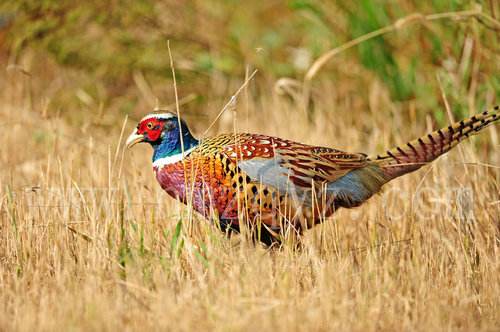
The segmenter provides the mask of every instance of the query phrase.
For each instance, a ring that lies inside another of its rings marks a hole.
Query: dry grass
[[[159,189],[151,170],[149,148],[143,147],[126,154],[121,145],[123,118],[118,112],[103,112],[92,100],[77,111],[85,115],[79,123],[72,114],[61,116],[58,110],[51,109],[47,95],[75,79],[74,75],[55,76],[52,65],[28,55],[20,61],[22,68],[31,68],[29,76],[12,67],[0,79],[0,256],[0,330],[139,330],[143,329],[194,330],[395,330],[468,330],[495,331],[500,325],[500,167],[498,125],[482,133],[423,170],[390,183],[385,192],[355,210],[344,210],[306,235],[302,251],[287,247],[271,251],[249,243],[243,238],[226,239],[212,226],[171,199]],[[372,154],[430,131],[433,118],[417,112],[411,103],[407,109],[391,101],[385,88],[375,79],[366,74],[367,83],[361,94],[369,97],[367,108],[357,97],[339,97],[331,91],[361,91],[355,85],[326,81],[313,88],[315,113],[305,114],[302,105],[276,93],[272,83],[256,81],[243,91],[235,111],[225,112],[213,132],[237,129],[281,136],[305,142]],[[204,118],[188,117],[199,134],[203,133],[217,113],[220,105],[209,105]],[[463,97],[490,103],[497,92],[486,89]],[[235,92],[241,82],[230,83],[216,76],[213,85],[227,85]],[[130,120],[125,123],[125,134],[136,124]],[[355,75],[364,74],[358,66],[349,68]]]

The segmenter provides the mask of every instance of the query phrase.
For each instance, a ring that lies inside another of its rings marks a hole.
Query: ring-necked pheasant
[[[219,222],[222,230],[239,230],[242,219],[253,227],[257,238],[268,244],[279,241],[283,232],[291,230],[299,233],[304,229],[321,222],[339,207],[350,208],[358,206],[380,190],[383,185],[394,178],[416,170],[447,152],[463,140],[479,132],[500,118],[499,106],[490,111],[481,113],[429,134],[370,159],[365,154],[344,152],[333,148],[312,146],[280,138],[257,134],[224,134],[200,140],[193,137],[186,124],[171,113],[153,113],[144,117],[126,141],[128,148],[140,142],[147,142],[153,146],[153,169],[162,188],[170,195],[185,203],[189,203],[200,213]]]

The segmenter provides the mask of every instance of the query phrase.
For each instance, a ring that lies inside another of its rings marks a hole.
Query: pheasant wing
[[[313,184],[334,182],[352,170],[366,166],[367,162],[366,154],[350,153],[331,148],[312,146],[278,138],[261,135],[240,134],[234,137],[233,143],[223,146],[223,153],[229,158],[238,164],[239,168],[243,171],[254,181],[272,186],[283,192],[288,191],[292,185],[296,189],[310,189]]]

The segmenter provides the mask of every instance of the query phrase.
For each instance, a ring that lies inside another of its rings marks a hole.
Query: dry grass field
[[[431,165],[388,184],[383,192],[358,209],[340,211],[326,223],[307,233],[300,251],[289,245],[273,250],[249,242],[244,236],[224,237],[215,227],[162,192],[152,173],[149,147],[142,146],[126,152],[123,147],[124,137],[157,102],[171,106],[175,101],[171,79],[151,78],[135,70],[128,84],[103,82],[96,73],[59,63],[41,47],[27,47],[15,54],[0,44],[0,307],[0,331],[179,330],[260,331],[428,331],[432,330],[498,331],[500,322],[500,126],[492,126]],[[425,50],[404,45],[422,31],[404,30],[392,37],[393,51],[404,63],[412,52],[423,62],[415,68],[417,93],[402,102],[381,77],[369,69],[352,53],[341,53],[330,62],[328,72],[312,79],[310,106],[304,107],[302,90],[292,80],[279,80],[279,73],[267,73],[265,64],[258,65],[259,72],[238,97],[235,107],[225,112],[210,134],[235,130],[264,133],[309,143],[374,154],[447,124],[451,118],[471,115],[500,102],[498,31],[467,18],[460,22],[428,23],[441,40],[444,49],[453,44],[442,55],[447,60],[432,66]],[[214,69],[209,75],[198,73],[205,86],[190,86],[190,76],[179,82],[180,112],[200,136],[251,72],[253,55],[241,60],[248,68],[232,76]],[[181,74],[189,61],[184,48],[172,42],[173,61]],[[446,40],[440,25],[447,25],[459,38]]]

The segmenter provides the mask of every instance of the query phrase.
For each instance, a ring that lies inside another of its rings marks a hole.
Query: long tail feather
[[[496,105],[492,111],[486,111],[480,114],[475,115],[469,118],[453,124],[446,128],[443,128],[421,137],[402,146],[397,147],[387,151],[385,155],[380,155],[375,158],[370,159],[374,161],[382,168],[386,177],[390,180],[405,174],[416,170],[449,151],[461,142],[469,137],[478,133],[487,127],[500,119],[500,107]]]

